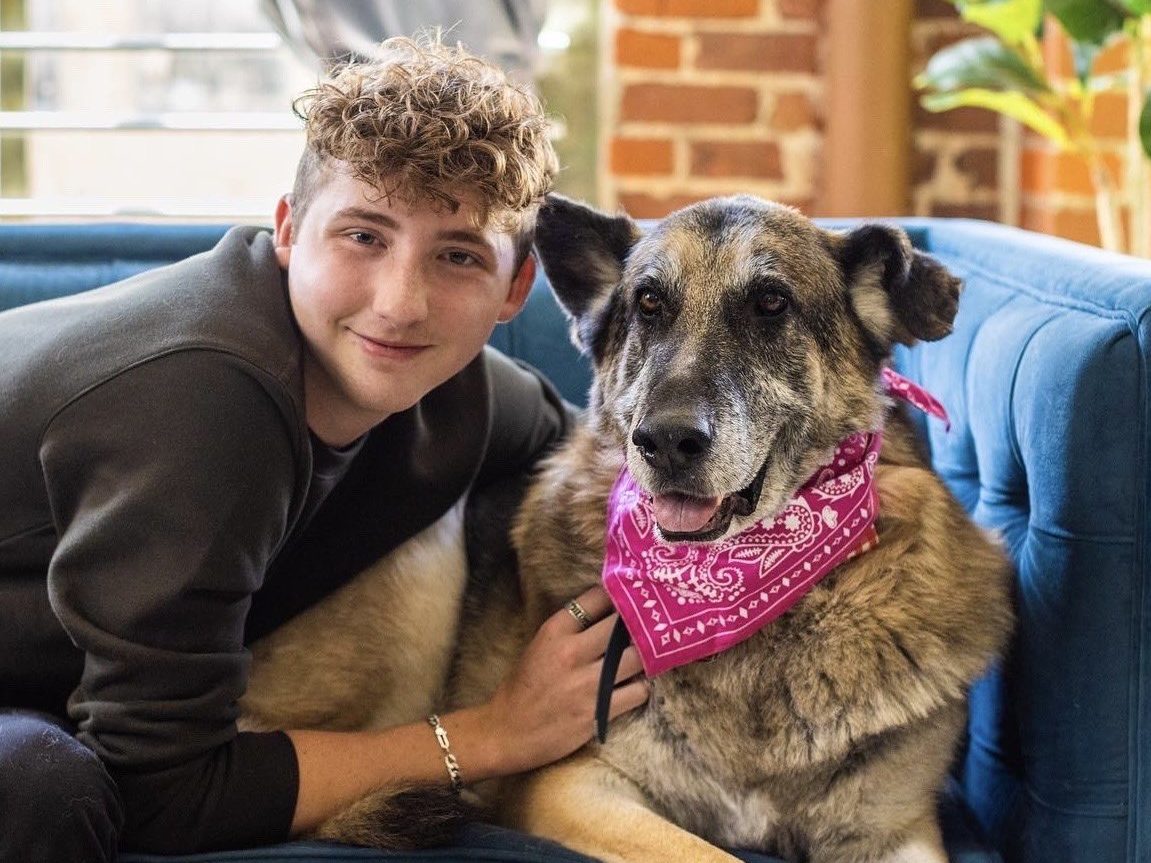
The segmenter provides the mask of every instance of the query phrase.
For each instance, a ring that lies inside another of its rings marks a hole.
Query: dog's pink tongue
[[[701,530],[711,520],[722,502],[722,497],[699,498],[678,494],[666,494],[653,496],[653,507],[656,521],[664,532],[689,533]]]

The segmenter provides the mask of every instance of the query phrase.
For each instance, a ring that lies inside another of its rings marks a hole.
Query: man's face
[[[534,276],[534,260],[530,256],[517,272],[512,234],[474,227],[472,207],[465,202],[455,213],[426,204],[411,206],[378,198],[370,187],[344,173],[332,169],[316,191],[301,221],[295,222],[288,199],[282,199],[276,210],[276,253],[281,266],[287,270],[291,306],[305,341],[304,379],[307,417],[312,431],[329,445],[345,445],[391,414],[405,410],[461,369],[479,353],[497,320],[507,320],[521,308]]]

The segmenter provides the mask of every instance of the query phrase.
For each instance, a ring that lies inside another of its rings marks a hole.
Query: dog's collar
[[[625,467],[621,472],[609,498],[603,583],[621,617],[606,653],[596,723],[601,741],[606,733],[607,706],[620,654],[629,639],[638,649],[647,676],[652,677],[677,666],[712,656],[740,643],[789,609],[834,568],[872,547],[879,540],[874,526],[878,502],[873,475],[882,441],[881,431],[855,433],[841,442],[830,462],[817,471],[773,519],[760,521],[731,537],[712,543],[668,543],[657,537],[650,496],[640,490]],[[947,422],[947,413],[937,399],[912,382],[885,367],[881,377],[887,392]]]

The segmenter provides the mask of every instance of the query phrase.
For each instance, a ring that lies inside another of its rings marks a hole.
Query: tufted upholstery
[[[977,520],[1001,534],[1017,565],[1018,635],[1009,661],[974,692],[969,744],[961,772],[967,799],[1008,860],[1035,863],[1151,862],[1151,608],[1148,499],[1151,486],[1148,356],[1151,333],[1151,264],[1019,231],[976,222],[925,223],[922,245],[967,281],[955,332],[949,339],[901,353],[902,368],[942,398],[952,412],[954,430],[928,429],[933,462]]]
[[[957,220],[903,220],[917,246],[935,255],[967,282],[955,331],[947,340],[897,352],[899,368],[942,398],[953,419],[950,433],[935,423],[923,427],[937,469],[977,520],[1000,534],[1016,562],[1019,631],[1009,658],[973,691],[970,738],[955,768],[959,798],[943,805],[953,863],[990,863],[1000,858],[975,837],[974,822],[1009,863],[1151,863],[1151,601],[1148,497],[1151,492],[1148,346],[1151,329],[1151,264],[992,224]],[[135,225],[0,226],[0,309],[43,297],[83,290],[209,247],[224,227]],[[540,277],[525,314],[496,331],[493,344],[540,367],[573,402],[584,400],[588,370],[567,340],[567,326]],[[304,843],[271,849],[182,859],[208,861],[263,860],[397,859],[368,852]],[[544,848],[487,835],[471,845],[418,859],[560,860]]]

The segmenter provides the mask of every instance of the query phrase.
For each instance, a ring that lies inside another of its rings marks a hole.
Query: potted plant
[[[987,30],[991,34],[962,40],[935,53],[914,84],[927,92],[920,101],[930,111],[943,111],[965,106],[984,107],[1014,119],[1053,142],[1060,149],[1084,158],[1089,169],[1096,196],[1096,214],[1103,247],[1145,256],[1151,255],[1151,203],[1148,199],[1151,146],[1151,0],[950,0],[964,19]],[[1124,185],[1132,192],[1130,230],[1125,232],[1118,192],[1120,181],[1108,167],[1099,141],[1090,129],[1096,96],[1103,91],[1125,91],[1128,103]],[[1065,76],[1047,66],[1041,44],[1044,27],[1061,28],[1074,57],[1074,74]],[[1093,67],[1100,50],[1120,40],[1126,43],[1126,68],[1118,74],[1098,74]]]

